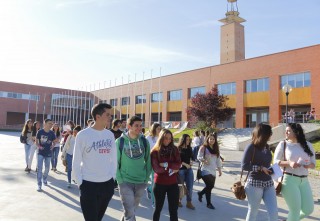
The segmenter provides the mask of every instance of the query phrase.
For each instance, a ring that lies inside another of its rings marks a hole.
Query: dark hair
[[[43,121],[46,123],[50,121],[52,121],[52,120],[48,118]]]
[[[253,129],[252,136],[252,144],[257,148],[260,150],[261,150],[266,147],[269,148],[268,144],[267,143],[272,134],[272,129],[270,125],[260,123]]]
[[[187,146],[186,141],[189,136],[189,140],[190,138],[191,137],[187,134],[184,134],[180,137],[178,145],[178,149],[180,150],[182,150],[180,149],[184,147],[182,146],[190,147],[190,142],[189,145]]]
[[[200,131],[196,131],[195,130],[194,135],[198,137],[200,135],[199,132]]]
[[[159,137],[156,143],[152,149],[151,152],[156,151],[158,151],[158,158],[160,158],[160,149],[162,148],[163,144],[164,137],[168,134],[170,134],[172,138],[172,139],[168,146],[172,148],[168,148],[171,150],[170,155],[170,160],[173,153],[173,150],[177,150],[177,148],[174,144],[173,139],[173,135],[171,131],[167,129],[162,129],[160,132]]]
[[[206,134],[204,130],[202,130],[200,131],[201,135],[206,136]]]
[[[309,156],[313,156],[312,150],[311,152],[309,145],[308,147],[307,142],[305,136],[305,135],[302,128],[300,124],[296,123],[289,123],[288,125],[292,130],[295,135],[296,139],[297,137],[297,142],[301,145],[304,150]]]
[[[150,135],[153,137],[157,136],[156,135],[156,129],[161,126],[160,125],[159,123],[153,123],[151,126],[150,131]]]
[[[131,127],[133,125],[134,123],[134,122],[138,121],[142,122],[142,119],[140,117],[136,116],[133,116],[129,118],[127,122]]]
[[[26,136],[29,128],[28,127],[28,123],[33,121],[30,119],[28,119],[25,123],[22,131],[22,135],[25,136]],[[33,126],[31,126],[31,132],[33,130]]]
[[[96,115],[100,115],[101,116],[105,111],[105,109],[111,109],[112,107],[112,106],[106,103],[98,103],[100,104],[96,104],[92,107],[91,114],[94,120],[96,120]]]
[[[32,136],[35,136],[38,130],[40,129],[41,125],[40,126],[37,130],[36,125],[39,124],[41,123],[39,121],[35,121],[33,124]]]
[[[78,126],[75,126],[74,130],[78,131],[78,132],[82,130],[80,129],[82,129],[80,125],[76,125]]]
[[[203,146],[209,150],[211,154],[217,154],[217,156],[220,156],[220,152],[218,142],[216,133],[210,133],[210,134],[206,136]],[[213,147],[212,149],[210,148],[209,139],[210,137],[214,137],[215,141],[214,145],[213,143]]]
[[[58,137],[60,136],[60,128],[58,124],[54,124],[52,128],[51,131],[52,129],[53,133],[54,131],[57,138]],[[54,129],[53,130],[54,125],[58,125],[58,130],[55,132]]]
[[[87,125],[90,126],[89,124],[91,124],[94,120],[91,118],[90,117],[87,121]]]
[[[73,121],[72,120],[68,120],[67,123],[68,124],[70,125],[72,131],[74,129],[75,125]]]
[[[122,122],[120,123],[125,122],[126,122],[126,119],[124,118],[123,117],[120,121]]]
[[[114,119],[112,122],[112,128],[116,127],[120,122],[121,124],[121,120],[117,119]]]

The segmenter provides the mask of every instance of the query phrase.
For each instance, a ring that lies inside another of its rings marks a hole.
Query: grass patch
[[[320,152],[320,140],[316,140],[311,142],[315,151],[316,152]],[[316,170],[320,170],[320,159],[319,159],[317,160],[316,161],[316,168],[315,168]]]

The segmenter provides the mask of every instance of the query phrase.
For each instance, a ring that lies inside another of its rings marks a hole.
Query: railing
[[[302,114],[296,114],[292,115],[288,115],[288,123],[309,123],[310,121],[320,119],[320,115],[314,114],[316,115]],[[286,123],[286,115],[282,115],[282,119],[281,119],[280,123]]]

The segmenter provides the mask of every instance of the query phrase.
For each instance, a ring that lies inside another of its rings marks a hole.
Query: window
[[[110,105],[113,106],[113,107],[118,105],[117,102],[117,98],[113,99],[110,99]]]
[[[146,95],[137,95],[135,99],[135,103],[137,104],[146,103]]]
[[[197,93],[201,94],[205,94],[205,87],[193,87],[195,88],[190,88],[189,93],[189,98],[190,98],[194,97]]]
[[[235,94],[236,92],[236,83],[234,82],[230,83],[222,84],[218,84],[218,91],[219,95],[223,95],[221,94],[226,95]]]
[[[182,90],[176,90],[172,91],[169,91],[168,94],[168,99],[169,101],[180,100],[182,99]]]
[[[34,100],[38,101],[40,100],[40,96],[39,95],[27,94],[11,92],[0,91],[0,97],[10,98],[26,100]]]
[[[261,78],[263,79],[259,79],[247,80],[246,83],[246,93],[256,92],[263,91],[268,91],[269,89],[269,78]]]
[[[155,102],[159,102],[160,100],[160,103],[163,99],[162,92],[158,93],[160,92],[156,93],[152,93],[151,97],[151,101],[152,103]]]
[[[182,112],[170,112],[169,115],[169,121],[181,121],[182,117]]]
[[[286,84],[288,84],[292,86],[294,88],[306,87],[310,87],[310,72],[304,72],[302,73],[286,75],[281,76],[281,88]]]
[[[121,99],[121,106],[130,105],[130,97],[124,97],[122,98]]]

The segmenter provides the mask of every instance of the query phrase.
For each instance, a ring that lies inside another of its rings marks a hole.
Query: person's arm
[[[120,170],[121,162],[121,154],[119,146],[120,148],[120,139],[124,139],[120,137],[121,138],[119,138],[115,141],[117,157],[116,175],[116,179],[119,185],[120,184],[124,181],[123,180],[122,175]]]
[[[79,187],[80,187],[83,181],[81,169],[81,164],[83,160],[83,155],[82,157],[84,146],[83,136],[81,136],[81,131],[76,137],[74,150],[73,154],[72,169],[72,173],[75,180]]]
[[[222,168],[221,170],[222,166],[222,162],[220,156],[221,155],[217,156],[216,163],[217,163],[217,167],[219,175],[220,177],[222,174]]]
[[[42,150],[43,148],[40,143],[40,139],[41,137],[39,133],[40,132],[37,132],[36,137],[36,145],[39,150]]]
[[[149,142],[145,142],[147,143],[147,147],[145,147],[146,154],[145,152],[146,157],[145,162],[146,160],[145,164],[146,162],[146,178],[145,182],[147,183],[149,181],[151,173],[152,173],[151,157],[150,152],[150,146]]]
[[[311,143],[309,142],[307,142],[307,146],[308,145],[310,149],[313,154],[314,155],[310,157],[310,164],[306,165],[304,165],[304,168],[309,169],[314,169],[316,164],[315,152],[313,147]]]
[[[158,157],[158,152],[154,151],[151,154],[151,164],[153,169],[155,173],[159,174],[168,173],[168,168],[167,170],[164,166],[163,168],[163,163],[160,163]]]
[[[242,164],[242,169],[247,171],[251,171],[255,172],[262,171],[262,167],[256,163],[255,162],[254,157],[253,155],[255,151],[254,148],[255,148],[251,143],[245,150],[243,156],[241,166]],[[252,161],[252,158],[254,162],[250,162]]]
[[[174,170],[172,171],[176,173],[177,172],[178,172],[181,166],[181,161],[180,154],[177,148],[174,148],[174,161],[170,162],[168,162],[168,168]]]

